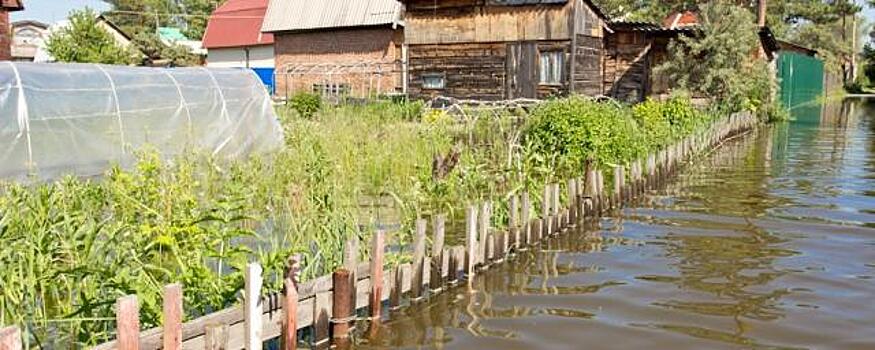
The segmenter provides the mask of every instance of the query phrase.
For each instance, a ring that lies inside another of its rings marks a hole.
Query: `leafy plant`
[[[289,107],[293,110],[297,112],[300,117],[311,120],[322,107],[322,101],[321,96],[313,93],[301,92],[291,97],[289,101]]]

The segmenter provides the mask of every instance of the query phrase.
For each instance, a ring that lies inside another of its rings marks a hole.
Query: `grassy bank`
[[[366,241],[375,227],[389,227],[392,232],[390,264],[406,259],[405,244],[409,242],[414,219],[448,212],[452,220],[461,218],[465,204],[486,198],[495,201],[494,226],[502,228],[506,219],[506,195],[524,190],[540,194],[543,183],[580,174],[587,160],[601,167],[627,163],[707,125],[713,116],[694,109],[686,99],[644,103],[633,108],[572,98],[548,102],[530,112],[483,110],[451,115],[438,111],[424,111],[418,106],[387,103],[326,108],[304,117],[289,109],[279,110],[286,132],[286,147],[275,154],[228,163],[195,154],[164,162],[153,152],[143,152],[135,170],[112,169],[100,181],[70,177],[51,183],[29,185],[6,183],[0,187],[0,281],[0,324],[24,325],[34,336],[32,345],[93,344],[111,338],[114,299],[127,294],[139,295],[143,327],[160,325],[161,289],[166,283],[181,282],[185,285],[185,305],[189,318],[235,304],[243,284],[243,265],[256,259],[265,267],[269,290],[275,290],[287,256],[302,253],[305,279],[327,273],[340,264],[343,242],[354,237]],[[364,256],[368,255],[366,243],[361,249]]]

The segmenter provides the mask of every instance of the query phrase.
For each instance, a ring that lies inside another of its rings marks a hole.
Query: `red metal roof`
[[[229,0],[213,12],[208,23],[203,40],[203,46],[208,49],[265,45],[271,45],[274,41],[272,34],[261,32],[262,23],[268,6],[268,0]]]
[[[666,17],[663,21],[663,27],[670,29],[676,29],[680,28],[693,27],[699,25],[698,15],[694,12],[690,11],[686,11],[680,12],[673,13]]]

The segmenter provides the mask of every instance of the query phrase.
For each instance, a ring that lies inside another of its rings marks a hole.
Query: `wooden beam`
[[[0,328],[0,350],[22,350],[22,345],[21,332],[19,328],[14,326],[8,326],[10,327]]]
[[[257,263],[251,263],[247,265],[245,272],[245,288],[244,293],[245,317],[244,321],[245,325],[245,350],[262,350],[262,313],[261,290],[263,282],[262,267]]]

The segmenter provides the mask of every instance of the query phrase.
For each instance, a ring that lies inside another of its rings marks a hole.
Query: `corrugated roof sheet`
[[[273,44],[274,40],[271,34],[260,32],[269,0],[229,0],[213,12],[208,23],[203,40],[203,46],[208,49],[213,48],[241,47]]]
[[[616,30],[622,30],[643,32],[656,33],[668,33],[693,32],[697,29],[691,26],[685,27],[674,28],[662,27],[654,23],[638,21],[613,21],[608,24],[609,28]]]
[[[402,6],[397,0],[271,0],[268,8],[266,17],[262,28],[263,32],[300,31],[333,28],[385,25],[401,23]]]
[[[489,0],[486,2],[490,5],[505,6],[520,6],[529,5],[552,4],[566,4],[569,0]]]

